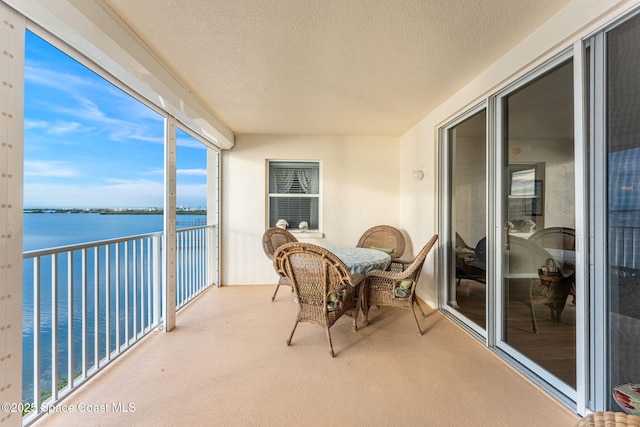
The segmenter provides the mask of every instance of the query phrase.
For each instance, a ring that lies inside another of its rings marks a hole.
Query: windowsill
[[[310,230],[305,232],[298,230],[287,230],[289,231],[295,236],[298,238],[322,238],[324,237],[322,232],[318,230]]]

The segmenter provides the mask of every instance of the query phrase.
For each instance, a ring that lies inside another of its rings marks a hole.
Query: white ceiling
[[[236,134],[264,133],[318,135],[400,136],[570,1],[567,0],[279,0],[104,0],[168,67],[208,108]]]

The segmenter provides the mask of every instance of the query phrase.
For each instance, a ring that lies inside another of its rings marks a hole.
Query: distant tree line
[[[24,209],[24,214],[33,213],[97,213],[105,215],[161,215],[164,213],[163,209],[121,209],[83,208],[85,209],[77,208],[51,209],[43,208],[36,208],[34,209]],[[176,212],[177,215],[206,215],[207,213],[206,209],[178,209]]]

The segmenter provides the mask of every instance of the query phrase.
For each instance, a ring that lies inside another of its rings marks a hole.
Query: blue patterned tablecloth
[[[390,255],[384,252],[375,249],[351,247],[327,247],[327,249],[333,253],[344,262],[346,266],[350,269],[351,274],[364,274],[374,269],[385,270],[389,265],[391,261]]]

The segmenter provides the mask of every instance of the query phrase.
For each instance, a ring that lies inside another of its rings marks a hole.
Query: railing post
[[[58,397],[57,381],[58,373],[58,290],[58,254],[53,254],[51,262],[51,283],[49,284],[51,287],[51,389],[52,393],[51,397],[52,401],[57,401]]]
[[[34,263],[33,272],[33,348],[33,400],[38,412],[41,405],[40,381],[41,371],[41,312],[41,297],[40,287],[41,281],[40,277],[41,261],[41,257],[34,257],[33,260]]]
[[[214,284],[214,283],[219,286],[217,275],[217,254],[218,248],[217,241],[218,243],[217,234],[217,225],[207,226],[206,258],[206,272],[207,286]]]
[[[67,334],[67,366],[68,386],[71,390],[74,386],[74,381],[75,377],[74,372],[74,340],[75,336],[74,331],[74,291],[73,287],[74,283],[74,252],[70,250],[67,254]]]
[[[163,329],[166,333],[175,327],[176,319],[176,297],[177,247],[176,230],[176,181],[177,157],[176,120],[171,116],[165,119],[165,149],[164,166],[165,170],[164,193],[164,219],[162,252],[163,256],[163,270],[162,274],[163,284],[162,288],[163,322]]]
[[[153,310],[152,319],[154,327],[160,327],[161,309],[161,298],[162,288],[161,269],[162,263],[161,236],[156,234],[153,238],[152,252],[153,256],[153,276],[152,280],[153,286]]]

